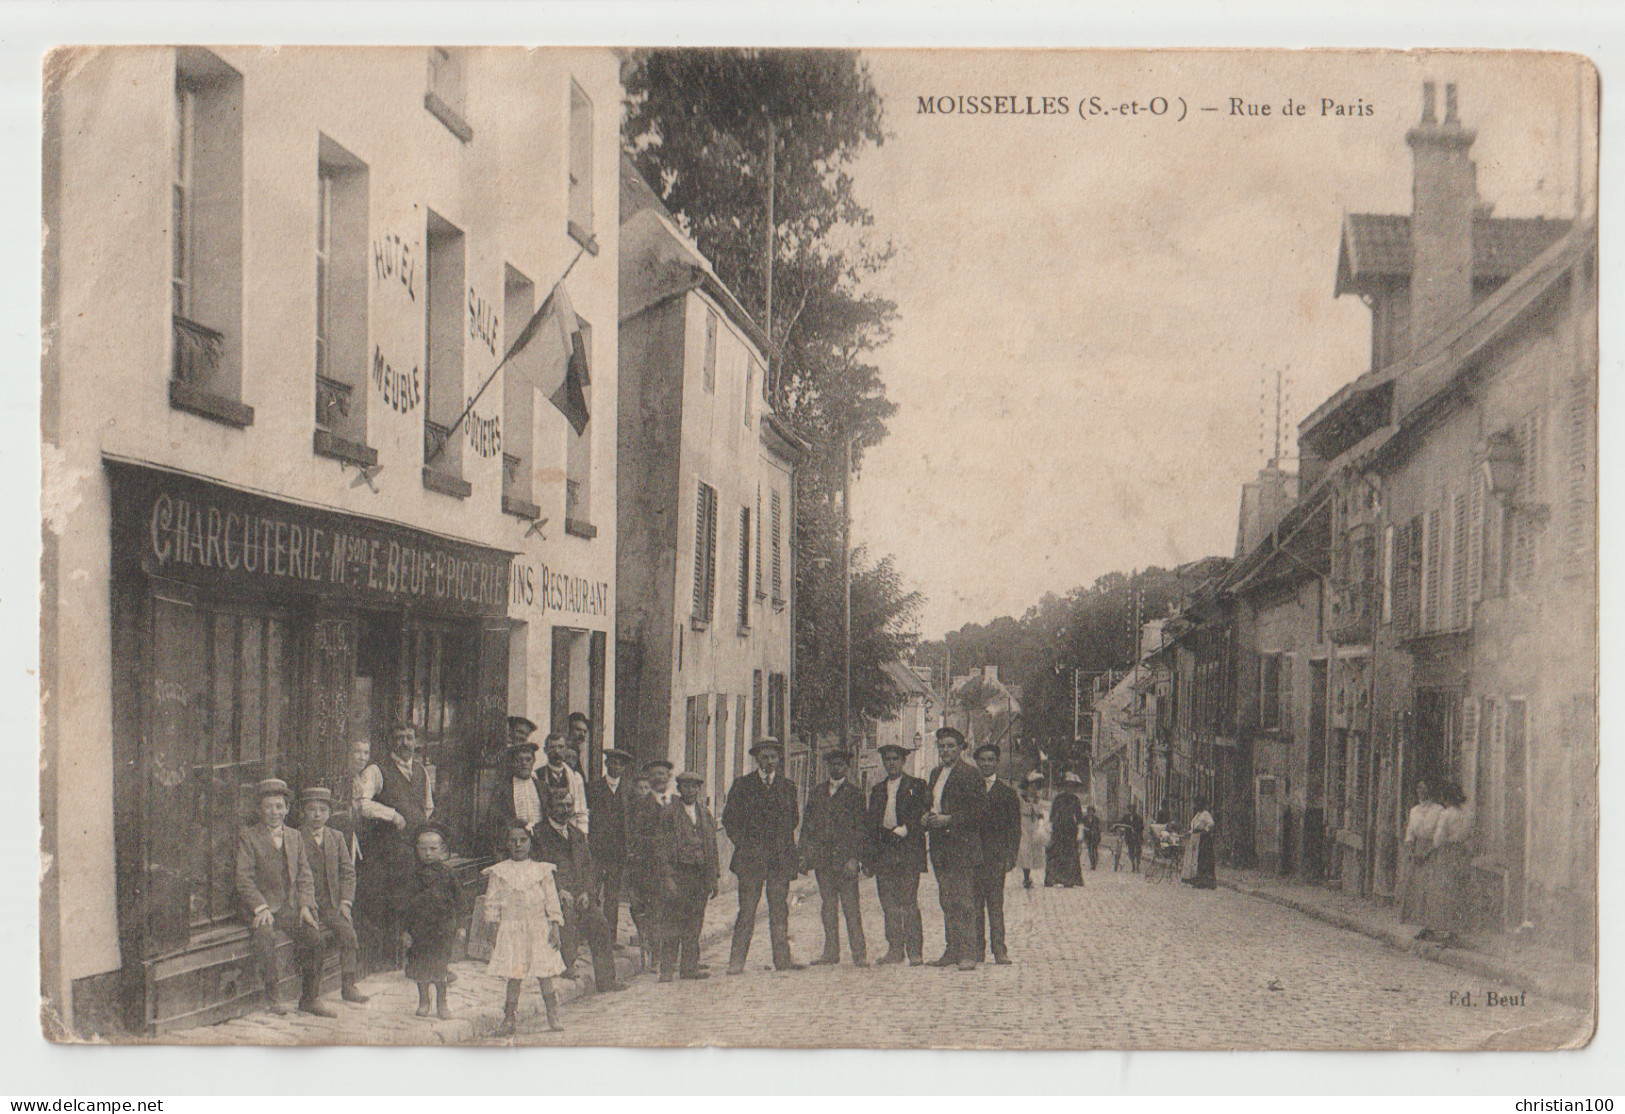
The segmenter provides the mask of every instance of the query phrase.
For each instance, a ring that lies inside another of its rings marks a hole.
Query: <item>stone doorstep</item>
[[[1400,950],[1489,979],[1495,980],[1584,1011],[1593,1010],[1593,996],[1589,991],[1561,985],[1492,957],[1427,941],[1420,941],[1404,931],[1244,881],[1228,879],[1221,876],[1218,881],[1221,886],[1250,897],[1278,904],[1336,927],[1373,938]]]

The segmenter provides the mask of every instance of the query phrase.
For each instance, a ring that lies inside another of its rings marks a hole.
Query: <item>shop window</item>
[[[705,343],[702,367],[702,380],[704,388],[708,393],[715,391],[718,353],[718,341],[719,319],[715,311],[707,307],[705,322]]]
[[[237,832],[254,814],[254,786],[261,778],[278,776],[295,783],[305,771],[295,768],[292,750],[295,653],[286,619],[279,613],[196,604],[160,593],[153,596],[153,667],[152,718],[147,750],[149,870],[155,935],[163,944],[181,944],[187,935],[237,920],[241,911],[234,887]]]
[[[589,421],[579,434],[567,421],[565,425],[566,448],[565,513],[566,531],[572,535],[587,538],[596,537],[596,529],[591,523],[591,497],[593,424]],[[589,368],[592,366],[592,325],[578,316],[578,324]],[[591,413],[590,394],[593,388],[590,380],[586,387],[589,397],[588,413]]]
[[[480,655],[475,632],[460,624],[413,621],[401,630],[400,683],[397,715],[417,727],[421,746],[419,757],[428,771],[436,817],[452,825],[454,849],[461,852],[477,847],[480,833],[473,827],[478,804],[475,786],[474,724],[469,720],[474,669]]]
[[[377,453],[366,446],[366,378],[368,371],[368,167],[323,135],[319,142],[315,267],[315,449],[319,454],[366,465],[376,464]]]
[[[568,233],[592,254],[597,255],[598,247],[593,237],[593,160],[594,126],[592,102],[578,84],[572,81],[570,87],[569,139]]]
[[[473,130],[467,122],[466,91],[466,72],[467,52],[461,48],[433,47],[428,51],[427,66],[427,87],[424,97],[425,108],[462,142],[467,144],[473,137]]]
[[[177,51],[173,115],[170,231],[172,331],[170,401],[172,406],[238,428],[252,424],[253,409],[242,404],[242,131],[243,77],[208,51],[188,46]]]
[[[463,411],[464,264],[464,233],[431,211],[427,218],[427,243],[425,315],[426,354],[423,485],[431,490],[461,498],[471,494],[471,486],[461,478],[461,446],[464,438],[451,436],[451,429]]]
[[[713,617],[716,574],[716,551],[718,509],[716,490],[702,481],[697,487],[694,584],[692,621],[696,629],[704,629]]]
[[[738,624],[741,634],[748,633],[750,622],[750,590],[751,513],[749,507],[742,507],[740,513],[740,524],[738,582]]]
[[[534,413],[535,389],[527,376],[514,369],[505,373],[503,387],[503,470],[502,505],[504,513],[535,520],[542,513],[534,498]],[[535,291],[533,282],[509,265],[505,272],[505,320],[504,351],[510,351],[534,313]]]

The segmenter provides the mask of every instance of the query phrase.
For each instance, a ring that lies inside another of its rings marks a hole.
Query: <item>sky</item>
[[[923,637],[1028,609],[1046,592],[1063,593],[1108,572],[1234,553],[1240,490],[1273,451],[1276,372],[1282,373],[1288,461],[1295,423],[1369,364],[1370,314],[1356,297],[1332,298],[1343,213],[1410,211],[1411,163],[1404,132],[1420,118],[1423,81],[1457,84],[1463,123],[1477,130],[1478,195],[1500,216],[1570,216],[1574,212],[1578,65],[1571,55],[1358,53],[866,51],[890,138],[862,155],[853,172],[858,194],[899,254],[875,286],[901,307],[893,340],[875,356],[897,411],[888,440],[867,453],[853,489],[854,541],[895,557],[907,580],[928,598],[919,623]],[[919,99],[1002,96],[1041,111],[1035,115],[921,113]],[[1042,97],[1066,98],[1067,114],[1041,115]],[[1270,105],[1270,116],[1245,114],[1247,105]],[[1356,109],[1339,116],[1323,99]],[[1282,115],[1288,99],[1307,111]]]

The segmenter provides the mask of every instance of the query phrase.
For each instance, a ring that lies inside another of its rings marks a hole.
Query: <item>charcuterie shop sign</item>
[[[511,555],[502,551],[455,542],[406,527],[300,506],[183,476],[114,464],[115,506],[120,507],[125,544],[137,546],[142,567],[147,573],[216,590],[287,590],[378,606],[424,606],[461,613],[503,617],[507,611]]]

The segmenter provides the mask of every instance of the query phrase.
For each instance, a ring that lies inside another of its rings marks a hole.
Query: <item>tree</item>
[[[628,71],[624,139],[635,166],[753,317],[767,328],[775,351],[770,357],[769,398],[810,446],[810,460],[797,472],[795,505],[797,674],[791,721],[797,734],[823,730],[838,720],[843,611],[840,582],[843,512],[839,502],[849,440],[853,470],[860,468],[864,450],[884,439],[894,407],[869,354],[888,341],[897,306],[871,288],[892,255],[890,242],[874,240],[872,216],[855,195],[850,167],[862,149],[884,142],[882,101],[856,52],[836,50],[659,49],[635,52]],[[901,698],[879,666],[908,646],[899,624],[920,606],[889,558],[853,572],[853,698],[856,711],[895,709]],[[769,209],[773,260],[768,280]]]

